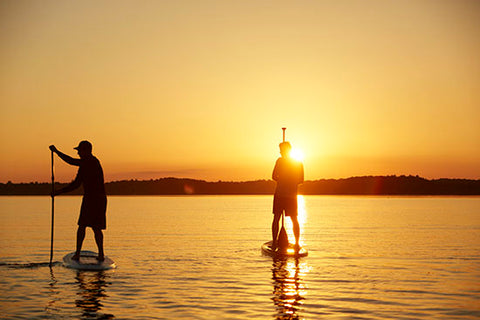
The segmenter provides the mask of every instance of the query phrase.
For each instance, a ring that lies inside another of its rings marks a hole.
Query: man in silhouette
[[[272,249],[275,251],[278,245],[279,229],[279,222],[283,212],[291,218],[294,234],[296,241],[295,248],[298,253],[299,247],[300,228],[297,217],[298,213],[297,204],[297,188],[299,184],[303,183],[304,179],[304,171],[303,164],[290,156],[291,148],[290,143],[285,141],[279,144],[281,157],[277,159],[273,172],[272,177],[277,183],[273,203],[273,212],[274,216],[272,224]]]
[[[103,236],[102,229],[106,229],[106,212],[107,200],[105,191],[103,171],[100,162],[96,157],[92,155],[92,144],[87,141],[81,141],[76,148],[80,159],[73,158],[61,152],[53,145],[49,147],[51,151],[55,152],[62,160],[71,165],[79,167],[76,177],[70,184],[63,188],[55,191],[53,196],[71,191],[83,185],[84,194],[83,196],[80,215],[78,221],[76,248],[76,252],[72,259],[79,261],[82,246],[85,235],[86,227],[92,227],[94,234],[96,243],[98,247],[98,255],[97,260],[104,261]]]

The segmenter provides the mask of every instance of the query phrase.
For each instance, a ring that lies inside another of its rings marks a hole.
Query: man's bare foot
[[[271,248],[274,253],[277,249],[277,243],[276,242],[272,242]]]
[[[100,262],[103,262],[105,259],[103,255],[100,255],[95,258]]]
[[[295,253],[297,253],[298,254],[300,250],[300,246],[297,242],[294,247]]]
[[[80,259],[79,254],[75,254],[72,258],[72,260],[77,261],[79,261],[79,257]]]

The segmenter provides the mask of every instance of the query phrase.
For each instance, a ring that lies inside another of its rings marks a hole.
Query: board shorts
[[[106,214],[107,200],[106,196],[100,195],[101,196],[94,195],[96,196],[83,196],[80,214],[78,221],[78,226],[85,226],[89,227],[102,229],[106,229]]]
[[[284,211],[286,216],[297,216],[298,214],[297,201],[297,197],[284,197],[275,195],[274,197],[273,204],[273,214],[280,214]]]

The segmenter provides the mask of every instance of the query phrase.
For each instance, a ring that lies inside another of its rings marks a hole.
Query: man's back
[[[84,191],[85,195],[105,195],[104,179],[103,172],[101,165],[99,161],[96,157],[92,156],[81,160],[81,162],[78,174],[83,184]]]
[[[279,157],[276,162],[272,177],[277,183],[275,194],[279,196],[290,197],[295,197],[297,194],[297,190],[298,184],[303,183],[304,177],[304,173],[303,164],[289,157]]]

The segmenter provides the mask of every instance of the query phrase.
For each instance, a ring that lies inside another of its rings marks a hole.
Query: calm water
[[[299,200],[303,243],[309,250],[309,256],[298,260],[277,261],[261,255],[260,246],[270,238],[272,196],[190,196],[186,197],[109,197],[108,228],[105,234],[106,254],[117,262],[118,269],[106,272],[80,272],[64,268],[60,263],[62,256],[74,250],[76,223],[81,197],[61,197],[56,199],[56,213],[54,267],[48,268],[50,237],[50,197],[0,197],[0,318],[15,319],[347,319],[480,319],[480,198],[429,197],[415,198],[306,196]],[[88,230],[83,249],[95,249],[92,232]]]

